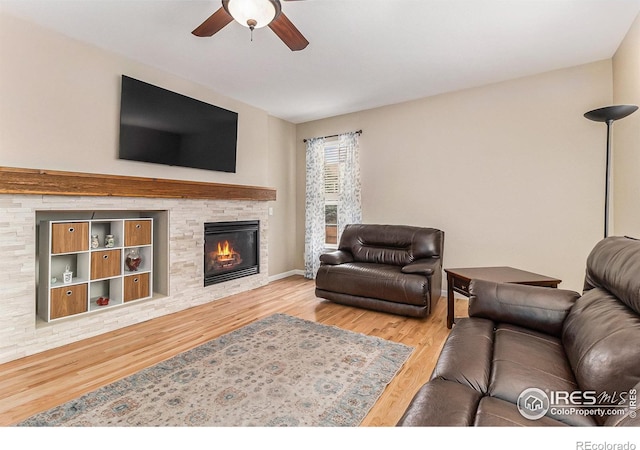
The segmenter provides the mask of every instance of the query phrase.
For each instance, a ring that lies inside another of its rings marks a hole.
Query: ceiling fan
[[[309,43],[306,39],[281,10],[281,4],[280,0],[222,0],[222,6],[191,33],[197,37],[210,37],[222,29],[233,20],[249,28],[252,33],[255,28],[267,26],[294,52],[306,48]],[[284,1],[297,1],[295,0],[281,0]]]

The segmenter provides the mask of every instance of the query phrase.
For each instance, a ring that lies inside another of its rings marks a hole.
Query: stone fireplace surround
[[[57,172],[0,168],[0,294],[0,363],[9,361],[209,302],[268,284],[268,200],[275,200],[275,190],[268,188],[255,188],[255,194],[247,194],[246,187],[204,183],[178,182],[178,189],[162,189],[174,187],[173,181]],[[119,308],[114,308],[53,323],[45,323],[36,317],[36,215],[45,215],[49,211],[153,211],[166,218],[166,253],[168,270],[164,283],[167,295],[155,293],[153,298]],[[260,220],[260,273],[239,279],[204,287],[202,282],[204,241],[203,223],[207,222]],[[115,191],[117,196],[106,195],[99,190],[115,177],[121,184]],[[59,184],[64,184],[65,175],[74,175],[70,192],[59,189]],[[41,191],[56,191],[51,194],[45,194],[32,186],[45,184],[55,180],[56,187],[45,187]],[[85,177],[95,184],[95,191],[82,185],[82,181]],[[203,198],[187,198],[189,188],[193,188],[194,196]],[[133,196],[126,196],[125,189],[130,189]],[[158,186],[157,194],[152,190],[155,182]],[[74,191],[82,190],[81,195],[75,195]],[[150,191],[144,190],[147,183]]]

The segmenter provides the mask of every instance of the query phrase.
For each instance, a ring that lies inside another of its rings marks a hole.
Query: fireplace
[[[223,282],[259,273],[259,221],[237,221],[233,222],[227,222],[205,223],[204,228],[205,239],[204,250],[204,286]]]

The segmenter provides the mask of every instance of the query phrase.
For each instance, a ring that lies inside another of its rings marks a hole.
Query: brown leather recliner
[[[442,262],[444,247],[444,232],[438,229],[400,225],[352,224],[346,226],[339,243],[338,250],[320,255],[321,265],[316,276],[316,296],[330,300],[337,303],[413,317],[424,317],[430,314],[433,303],[437,301],[441,294],[442,272]]]
[[[402,426],[540,426],[573,425],[640,426],[640,404],[638,397],[640,386],[640,241],[623,237],[609,237],[598,243],[588,257],[583,295],[565,290],[472,280],[470,288],[469,318],[458,319],[445,344],[430,380],[416,394],[398,424]]]

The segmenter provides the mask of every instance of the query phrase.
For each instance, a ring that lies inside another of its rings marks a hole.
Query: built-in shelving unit
[[[150,298],[153,293],[153,218],[125,218],[113,219],[45,221],[40,223],[39,251],[39,274],[37,312],[42,320],[49,322],[77,315],[119,306],[131,302]],[[141,261],[139,265],[131,264],[131,256],[135,256],[133,250],[137,251]],[[66,270],[71,272],[69,279],[65,279]]]

